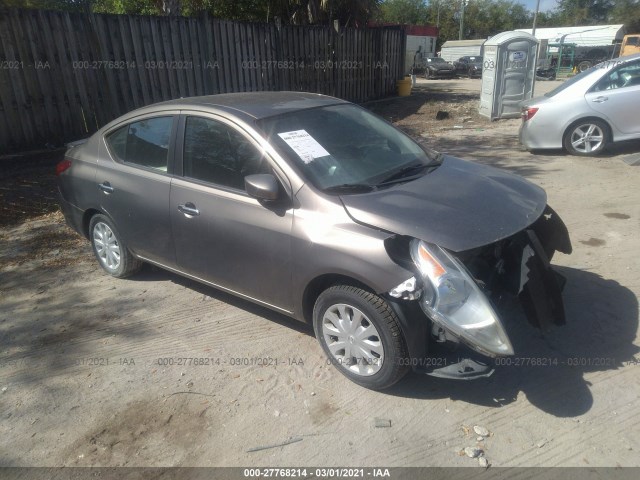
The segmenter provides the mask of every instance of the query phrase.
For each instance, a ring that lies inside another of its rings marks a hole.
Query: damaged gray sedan
[[[86,141],[73,144],[57,168],[61,207],[70,226],[90,240],[98,262],[109,275],[125,277],[135,274],[145,261],[265,306],[312,325],[329,362],[348,378],[368,388],[382,389],[393,385],[411,370],[436,376],[465,379],[489,376],[493,371],[492,358],[515,354],[505,326],[512,319],[500,314],[501,298],[517,296],[531,322],[540,327],[565,323],[561,292],[564,281],[549,265],[554,252],[572,252],[566,226],[547,204],[544,191],[520,177],[502,171],[430,151],[367,110],[336,98],[302,92],[229,94],[176,100],[138,109],[106,125]]]

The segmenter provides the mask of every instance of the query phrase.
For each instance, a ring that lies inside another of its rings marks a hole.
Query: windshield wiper
[[[364,193],[369,192],[375,189],[376,187],[372,185],[368,184],[341,184],[328,187],[323,190],[326,193]]]
[[[434,168],[440,165],[441,161],[433,161],[425,164],[413,164],[404,166],[386,178],[381,182],[376,185],[378,186],[385,185],[407,180],[420,176],[421,173],[428,168]]]

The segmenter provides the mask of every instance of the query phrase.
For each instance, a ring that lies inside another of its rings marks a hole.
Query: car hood
[[[356,222],[395,233],[421,239],[441,246],[454,252],[458,252],[486,245],[510,236],[527,227],[540,217],[546,205],[546,195],[544,190],[521,177],[490,167],[444,155],[443,163],[432,172],[414,180],[381,190],[363,194],[345,195],[340,197],[347,212]]]

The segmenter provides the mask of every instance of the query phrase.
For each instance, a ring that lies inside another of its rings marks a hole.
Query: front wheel
[[[91,218],[89,229],[90,238],[94,253],[102,268],[111,275],[118,278],[124,278],[132,275],[138,271],[141,267],[142,263],[131,254],[122,240],[116,228],[108,217],[101,214],[97,214]]]
[[[591,119],[578,122],[570,127],[565,134],[563,143],[567,151],[572,154],[582,156],[591,156],[596,155],[602,152],[606,146],[609,140],[609,130],[607,125],[599,120]]]
[[[313,317],[315,334],[330,361],[344,375],[359,385],[376,390],[388,388],[404,377],[408,371],[407,352],[406,344],[397,316],[384,299],[374,294],[353,286],[339,285],[325,290],[318,298],[314,308]]]

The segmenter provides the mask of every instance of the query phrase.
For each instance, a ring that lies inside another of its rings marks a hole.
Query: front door
[[[291,289],[291,234],[293,211],[289,202],[261,203],[244,192],[244,176],[258,173],[274,173],[273,166],[257,144],[233,125],[215,116],[185,116],[181,152],[177,153],[178,158],[182,157],[182,177],[174,177],[171,188],[170,210],[178,267],[185,272],[223,288],[290,312],[293,308]]]
[[[640,133],[640,89],[640,59],[617,67],[600,80],[593,90],[587,93],[585,97],[589,106],[607,117],[616,129],[625,134]]]

